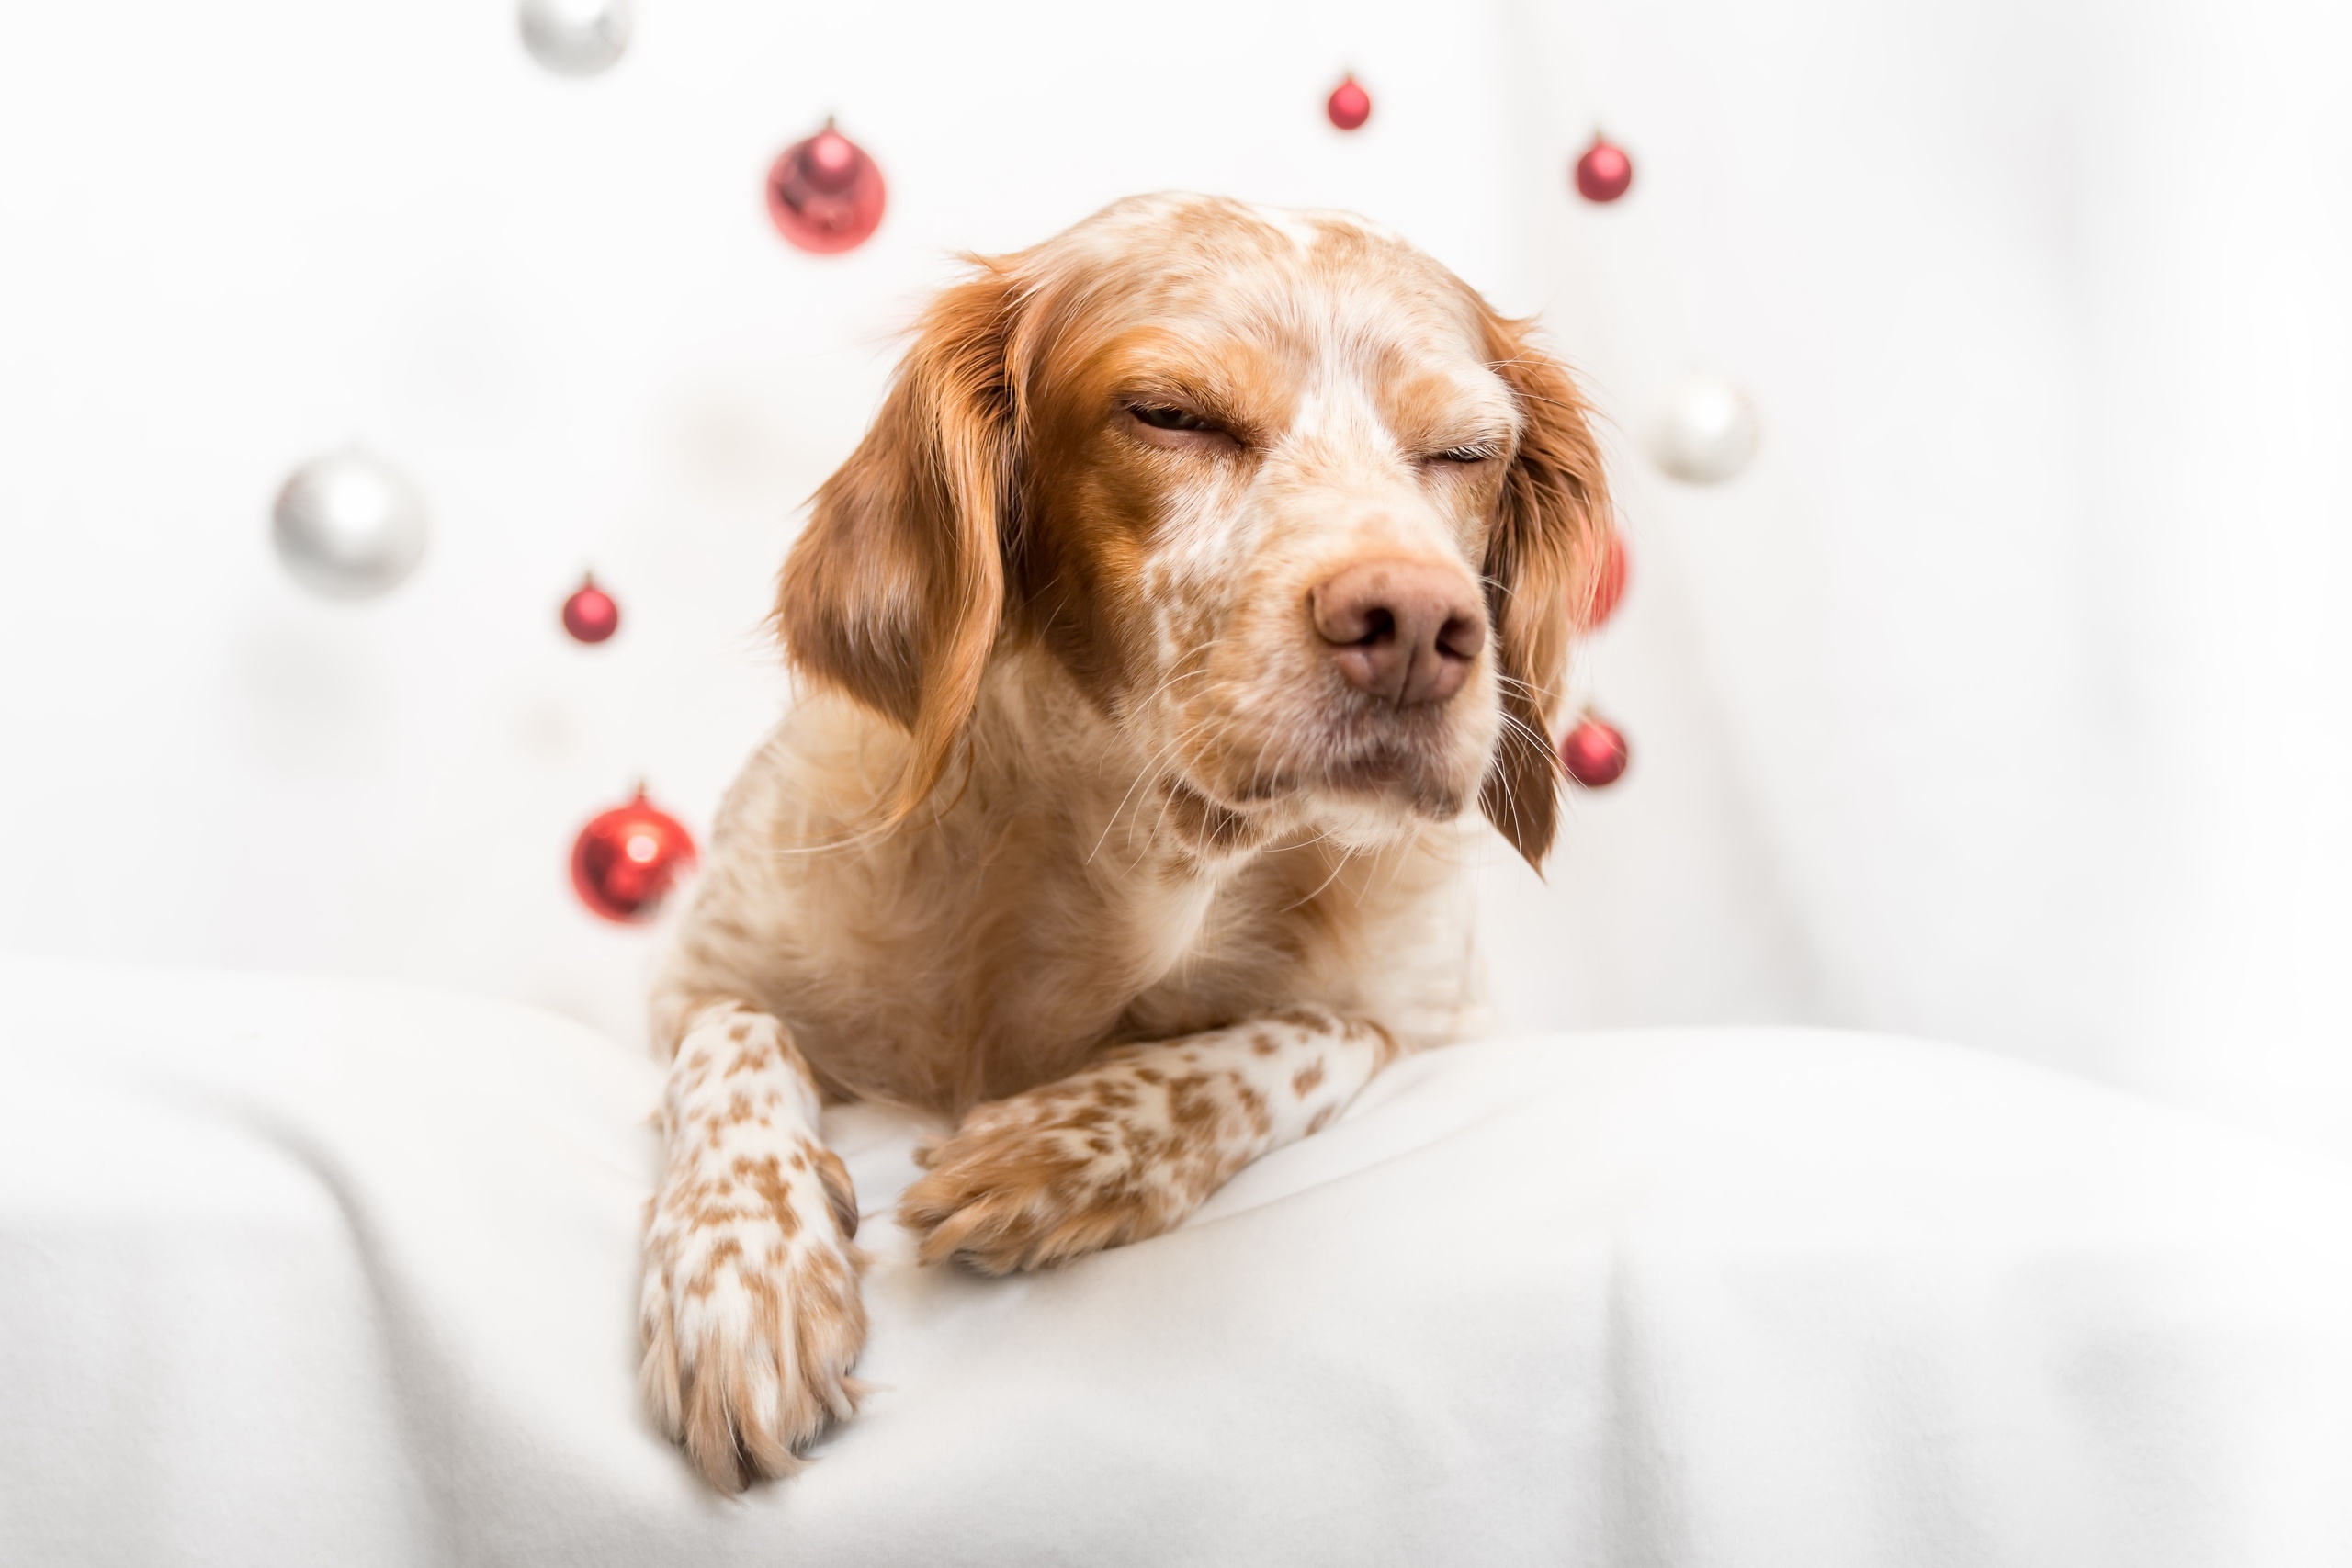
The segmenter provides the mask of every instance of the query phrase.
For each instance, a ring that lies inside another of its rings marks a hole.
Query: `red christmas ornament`
[[[1373,107],[1368,94],[1350,73],[1331,93],[1327,102],[1327,113],[1331,124],[1345,132],[1360,129],[1368,119]]]
[[[1589,587],[1586,604],[1577,622],[1581,631],[1596,631],[1611,618],[1623,598],[1628,577],[1628,556],[1621,535],[1612,527],[1603,542],[1600,564]]]
[[[696,852],[690,833],[676,819],[650,803],[642,784],[629,803],[597,815],[582,829],[571,851],[571,880],[579,897],[594,913],[618,923],[650,919],[680,874],[695,863]]]
[[[1574,164],[1574,182],[1578,192],[1585,199],[1596,203],[1611,203],[1624,195],[1633,181],[1634,170],[1629,154],[1597,132],[1591,144]]]
[[[830,118],[819,133],[788,148],[771,164],[766,184],[766,200],[770,217],[782,236],[800,249],[820,254],[835,254],[854,248],[872,234],[881,220],[886,201],[885,184],[877,166],[861,148],[836,130]]]
[[[1563,739],[1560,745],[1561,761],[1568,775],[1582,786],[1598,789],[1612,784],[1625,773],[1629,761],[1629,752],[1623,734],[1589,711]]]
[[[613,637],[619,624],[619,607],[609,594],[595,585],[591,574],[583,574],[582,583],[563,603],[560,617],[565,632],[582,644],[598,644]]]

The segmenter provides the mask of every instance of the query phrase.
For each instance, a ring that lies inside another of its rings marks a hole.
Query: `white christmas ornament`
[[[1652,424],[1649,444],[1652,458],[1668,476],[1690,483],[1709,484],[1724,482],[1739,473],[1754,457],[1760,436],[1759,420],[1753,405],[1740,387],[1719,376],[1702,374],[1688,377],[1668,396]]]
[[[272,538],[281,560],[300,583],[322,594],[337,599],[363,599],[388,592],[410,574],[424,553],[427,514],[420,496],[397,469],[363,451],[351,449],[315,459],[294,471],[280,490],[273,508]]]
[[[589,77],[616,64],[627,49],[633,28],[632,0],[522,0],[519,10],[520,29],[526,47],[537,62],[557,74]]]

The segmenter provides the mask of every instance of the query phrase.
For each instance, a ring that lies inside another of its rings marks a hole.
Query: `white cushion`
[[[888,1215],[917,1127],[865,1110],[832,1119],[866,1211],[874,1333],[859,1371],[882,1388],[800,1476],[722,1502],[642,1422],[634,1388],[636,1236],[656,1164],[657,1068],[576,1025],[523,1008],[366,985],[148,973],[0,960],[0,1559],[14,1562],[970,1563],[2343,1564],[2352,1551],[2352,1173],[2051,1073],[1915,1041],[1813,1031],[1687,1030],[1493,1041],[1406,1061],[1328,1132],[1250,1168],[1179,1233],[1042,1275],[997,1281],[912,1266]]]

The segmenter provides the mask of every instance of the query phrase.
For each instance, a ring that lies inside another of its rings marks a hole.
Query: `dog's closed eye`
[[[1217,432],[1219,428],[1203,416],[1180,408],[1164,406],[1137,405],[1130,408],[1130,412],[1137,421],[1154,429],[1178,431]]]
[[[1204,452],[1234,450],[1243,445],[1238,437],[1221,422],[1188,408],[1165,403],[1140,401],[1126,405],[1130,431],[1146,444],[1168,449]]]

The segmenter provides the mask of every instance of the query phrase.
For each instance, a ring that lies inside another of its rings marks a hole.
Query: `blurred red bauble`
[[[1626,586],[1629,568],[1627,553],[1621,534],[1612,528],[1603,541],[1600,562],[1589,587],[1583,613],[1577,618],[1579,629],[1589,632],[1599,629],[1611,618],[1621,602]]]
[[[1570,777],[1587,788],[1603,788],[1616,782],[1626,771],[1630,755],[1624,738],[1618,729],[1588,712],[1560,742],[1560,753],[1563,765]]]
[[[598,644],[611,637],[617,629],[620,610],[611,596],[594,583],[593,576],[583,574],[582,583],[565,601],[561,608],[561,625],[572,638],[583,644]]]
[[[876,164],[860,147],[837,131],[830,119],[819,133],[786,149],[771,166],[765,185],[769,216],[783,237],[800,249],[820,254],[836,254],[854,248],[873,233],[882,219],[886,199],[884,181]]]
[[[1633,181],[1634,170],[1629,154],[1597,132],[1591,144],[1575,164],[1574,178],[1577,189],[1585,199],[1597,203],[1611,203],[1624,195]]]
[[[675,818],[650,804],[641,784],[635,797],[627,804],[596,816],[582,830],[573,845],[571,877],[579,897],[594,913],[618,923],[650,919],[680,874],[695,863],[696,852],[691,835]]]
[[[1327,102],[1327,114],[1331,123],[1340,130],[1351,131],[1361,128],[1368,119],[1373,107],[1368,94],[1350,73],[1331,94]]]

